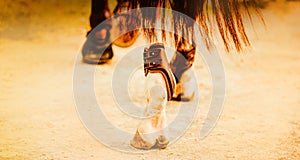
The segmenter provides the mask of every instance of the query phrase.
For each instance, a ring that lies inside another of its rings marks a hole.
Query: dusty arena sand
[[[198,114],[194,122],[181,139],[164,150],[157,150],[142,154],[128,154],[112,150],[99,142],[90,135],[84,127],[78,116],[73,98],[72,80],[74,64],[80,48],[85,39],[88,24],[89,8],[89,3],[78,0],[70,1],[28,1],[18,0],[10,2],[0,1],[0,113],[0,160],[64,160],[135,159],[178,159],[191,160],[195,159],[212,160],[231,159],[300,160],[300,28],[300,3],[294,2],[273,4],[263,11],[266,23],[266,28],[259,24],[255,34],[251,32],[250,36],[253,46],[252,50],[244,54],[222,54],[226,75],[226,98],[223,111],[219,121],[212,133],[204,139],[198,139],[199,130],[203,124],[210,100],[211,88],[210,76],[204,63],[202,63],[199,56],[195,66],[200,94],[200,104]],[[105,83],[110,80],[114,67],[124,54],[124,49],[114,47],[116,55],[109,65],[99,66],[100,71],[96,73],[96,93],[99,97],[108,95]],[[109,98],[104,103],[104,109],[110,120],[120,127],[129,128],[134,132],[133,128],[136,124],[129,124],[129,119],[125,120],[115,112],[116,108],[109,108],[109,104],[115,103]],[[135,97],[139,102],[144,100],[140,97]]]

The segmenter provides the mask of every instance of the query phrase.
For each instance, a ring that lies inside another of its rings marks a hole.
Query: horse
[[[262,17],[257,6],[259,6],[257,0],[170,0],[119,0],[115,9],[112,13],[109,8],[108,0],[92,0],[92,6],[90,18],[90,25],[93,30],[97,25],[105,21],[103,27],[94,32],[88,32],[88,34],[94,34],[85,43],[82,50],[83,62],[87,63],[98,64],[106,63],[113,58],[113,52],[109,38],[112,26],[111,22],[106,20],[114,14],[126,14],[126,11],[133,10],[137,10],[137,14],[131,15],[126,17],[127,24],[121,24],[120,28],[128,28],[132,27],[143,26],[141,30],[151,44],[150,46],[144,49],[144,72],[150,85],[147,87],[146,98],[147,104],[145,114],[148,118],[142,121],[136,130],[135,135],[130,143],[134,148],[147,150],[152,149],[163,149],[167,147],[169,143],[168,139],[163,130],[166,126],[166,105],[168,101],[189,101],[193,99],[195,93],[193,89],[189,89],[189,84],[192,80],[190,76],[195,57],[197,46],[194,32],[195,23],[197,23],[203,39],[205,39],[203,45],[210,51],[213,39],[215,39],[215,27],[212,23],[216,23],[217,29],[223,43],[226,52],[233,50],[240,52],[244,49],[251,46],[245,30],[243,19],[243,13],[251,20],[250,8],[254,8],[255,14]],[[134,43],[138,34],[137,31],[132,30],[120,38],[114,41],[114,43],[124,47],[129,46]],[[168,36],[173,40],[176,51],[169,63],[166,57],[165,46]],[[154,29],[158,24],[163,28],[161,32]],[[157,132],[158,134],[149,136],[149,132]],[[146,7],[152,7],[151,11],[142,9]],[[167,32],[167,27],[172,29],[173,33]],[[187,16],[177,16],[178,12]]]

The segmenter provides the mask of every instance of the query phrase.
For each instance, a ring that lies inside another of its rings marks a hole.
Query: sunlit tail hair
[[[227,51],[234,49],[241,51],[245,47],[251,46],[246,33],[243,21],[243,13],[252,21],[250,10],[250,8],[253,8],[255,14],[261,17],[256,0],[130,0],[129,9],[138,9],[144,7],[158,7],[156,12],[141,12],[141,25],[151,28],[158,23],[163,26],[169,25],[171,24],[165,24],[172,18],[172,25],[174,32],[180,35],[173,35],[173,37],[184,37],[188,39],[192,37],[194,24],[192,24],[182,16],[171,16],[175,14],[165,13],[167,10],[159,11],[160,8],[170,9],[184,14],[195,20],[199,24],[202,35],[211,40],[213,39],[214,31],[212,23],[216,22],[218,30]],[[151,42],[157,39],[157,34],[154,29],[143,29],[146,36]],[[166,38],[167,34],[163,31],[162,36],[163,42]],[[206,42],[206,47],[209,48],[211,44]],[[175,38],[175,42],[177,43],[181,40]],[[231,44],[235,44],[232,47]]]

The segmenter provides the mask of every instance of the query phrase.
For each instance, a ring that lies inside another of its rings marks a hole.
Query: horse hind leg
[[[154,148],[162,149],[166,148],[168,144],[166,129],[166,107],[167,101],[171,99],[175,86],[175,79],[169,67],[164,50],[164,47],[160,44],[155,44],[149,47],[151,48],[145,50],[144,57],[145,67],[144,65],[146,79],[147,83],[146,87],[147,103],[145,114],[147,118],[140,123],[137,130],[135,135],[131,143],[132,146],[139,149],[156,149]]]
[[[176,79],[176,89],[174,94],[173,95],[172,100],[181,101],[190,101],[194,99],[195,93],[195,88],[194,86],[196,83],[195,77],[191,76],[193,75],[192,67],[195,59],[196,50],[195,45],[193,45],[189,42],[181,38],[179,42],[178,43],[177,50],[174,55],[170,63],[170,67]]]

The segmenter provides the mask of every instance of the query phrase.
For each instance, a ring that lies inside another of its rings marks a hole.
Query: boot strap
[[[167,90],[168,98],[168,100],[171,100],[176,86],[176,81],[168,62],[165,51],[164,45],[160,43],[155,43],[148,48],[150,49],[146,48],[144,50],[144,72],[146,77],[149,73],[160,73],[163,77],[165,81]]]

